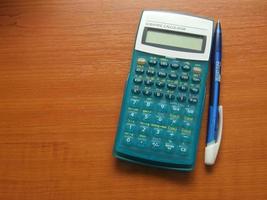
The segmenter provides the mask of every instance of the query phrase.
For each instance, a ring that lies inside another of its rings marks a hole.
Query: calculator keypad
[[[127,109],[127,122],[125,125],[122,139],[124,145],[133,148],[143,149],[143,151],[151,152],[152,151],[162,154],[170,154],[174,156],[187,156],[191,150],[193,126],[197,113],[196,107],[199,102],[199,98],[201,79],[201,65],[194,66],[189,62],[184,62],[175,60],[160,59],[153,57],[147,59],[140,57],[137,60],[137,65],[134,70],[133,83]]]

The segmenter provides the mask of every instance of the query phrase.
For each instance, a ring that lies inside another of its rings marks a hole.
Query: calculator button
[[[177,98],[178,101],[181,102],[185,102],[186,100],[186,96],[182,95],[179,95]]]
[[[184,143],[191,143],[192,137],[188,135],[182,135],[181,137],[181,141]]]
[[[200,74],[202,70],[200,67],[193,67],[193,72],[197,74]]]
[[[182,70],[186,71],[190,71],[191,68],[190,65],[185,64],[185,65],[182,66]]]
[[[129,119],[134,120],[138,120],[138,113],[134,111],[129,111],[128,116]]]
[[[182,107],[178,105],[171,105],[171,112],[175,114],[181,114],[182,110]]]
[[[184,81],[188,81],[189,80],[189,76],[187,75],[181,75],[180,78],[180,80]]]
[[[160,98],[163,96],[163,93],[161,92],[156,92],[155,91],[154,96]]]
[[[172,69],[178,69],[179,68],[179,64],[177,63],[171,63],[171,65],[170,65]]]
[[[167,140],[164,144],[164,149],[165,151],[170,153],[173,152],[174,152],[175,146],[174,142],[171,140]]]
[[[184,144],[180,144],[178,147],[179,154],[183,155],[187,155],[189,151],[188,146]]]
[[[161,81],[157,81],[156,84],[157,87],[160,88],[164,88],[165,87],[165,83]]]
[[[163,115],[156,115],[155,117],[156,123],[160,125],[164,124],[166,120],[165,119]]]
[[[132,145],[134,142],[133,134],[125,133],[123,136],[123,143],[126,145]]]
[[[182,120],[182,127],[186,129],[191,129],[192,125],[192,123],[188,121],[184,120],[183,122]]]
[[[137,87],[133,87],[135,88],[132,88],[131,92],[135,95],[137,95],[141,93],[141,90]]]
[[[131,123],[127,123],[125,127],[125,131],[128,132],[134,133],[135,132],[138,130],[136,125]]]
[[[146,72],[147,75],[150,76],[154,76],[155,74],[155,70],[151,69],[148,69]]]
[[[168,75],[167,74],[166,72],[159,71],[158,73],[158,77],[163,78],[164,78]]]
[[[152,86],[154,83],[155,82],[151,79],[146,79],[144,82],[145,85],[148,86]]]
[[[188,88],[188,87],[184,85],[180,85],[178,89],[182,92],[186,92]]]
[[[185,109],[185,115],[191,117],[195,115],[195,111],[194,107],[188,107],[186,108]]]
[[[139,67],[137,67],[135,71],[137,74],[143,74],[144,73],[144,69]]]
[[[137,63],[140,65],[144,65],[146,63],[146,59],[144,58],[138,58]]]
[[[193,77],[192,80],[193,83],[200,83],[200,78],[198,77]]]
[[[148,61],[149,65],[153,66],[157,64],[157,60],[153,59],[151,59]]]
[[[176,133],[176,132],[169,130],[166,132],[166,135],[168,139],[172,139],[172,140],[176,139],[177,134]]]
[[[149,135],[151,131],[149,127],[145,126],[140,126],[139,133],[145,135]]]
[[[173,73],[170,73],[169,76],[170,79],[174,80],[178,78],[177,74]]]
[[[169,100],[174,100],[175,98],[176,97],[172,94],[169,93],[165,94],[165,98]]]
[[[130,99],[129,106],[131,107],[138,108],[140,105],[140,100],[138,99]]]
[[[152,136],[157,137],[162,137],[164,133],[163,129],[158,128],[154,128],[153,130],[152,128]]]
[[[160,66],[165,68],[166,67],[168,66],[168,62],[164,61],[160,61]]]
[[[147,90],[144,90],[142,91],[143,95],[147,96],[148,97],[152,95],[152,92],[151,91],[146,89]]]
[[[152,149],[158,151],[156,150],[161,150],[162,148],[162,139],[157,137],[153,137],[151,141],[151,145]]]
[[[190,88],[190,92],[193,94],[198,94],[199,93],[199,89],[197,88]]]
[[[167,88],[171,90],[175,90],[177,86],[177,85],[172,83],[168,83],[167,86]]]
[[[141,119],[143,122],[149,123],[153,121],[152,118],[153,118],[152,114],[148,113],[143,113]]]
[[[176,127],[180,125],[179,120],[178,118],[172,118],[174,119],[169,119],[169,125],[172,127]]]
[[[136,145],[140,148],[144,148],[149,146],[149,141],[148,136],[140,134],[139,134],[136,139],[138,139],[136,141]]]
[[[168,111],[168,107],[167,104],[163,103],[158,103],[156,109],[158,110],[156,111],[162,112],[163,112],[163,113]]]
[[[144,103],[143,107],[144,109],[148,109],[149,110],[153,109],[154,104],[153,103],[152,101],[144,101],[143,105]]]
[[[199,101],[197,100],[199,99],[192,97],[188,99],[188,102],[191,104],[195,104]]]
[[[142,82],[142,78],[138,77],[135,77],[133,80],[134,83],[137,84],[141,84]]]

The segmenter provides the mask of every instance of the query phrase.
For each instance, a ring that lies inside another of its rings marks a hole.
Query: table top
[[[0,1],[0,4],[0,126],[0,199],[10,200],[17,199],[58,199],[62,200],[79,199],[179,199],[188,200],[240,199],[244,200],[257,199],[267,199],[267,160],[267,128],[266,124],[267,80],[266,76],[267,70],[267,2],[261,0],[227,1],[210,0],[203,2],[190,0],[126,1],[97,0],[19,1]],[[159,9],[179,11],[220,19],[223,30],[223,55],[221,103],[224,107],[224,119],[223,140],[216,165],[209,169],[203,164],[205,143],[208,101],[206,104],[202,126],[195,170],[189,173],[156,169],[119,161],[112,157],[112,150],[120,109],[124,85],[129,69],[134,41],[140,15],[143,9]]]

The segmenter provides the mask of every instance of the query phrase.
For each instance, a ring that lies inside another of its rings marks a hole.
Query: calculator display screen
[[[150,28],[146,28],[144,33],[143,42],[144,43],[148,45],[174,50],[198,52],[204,52],[204,46],[205,40],[204,36],[185,33],[158,29]]]

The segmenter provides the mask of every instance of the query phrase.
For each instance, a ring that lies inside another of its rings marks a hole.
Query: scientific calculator
[[[206,90],[206,81],[208,72],[213,32],[213,21],[205,18],[171,12],[157,11],[143,11],[136,37],[135,47],[133,53],[130,71],[125,88],[118,127],[113,153],[117,158],[141,164],[170,169],[189,171],[193,169],[195,161],[198,143]]]

